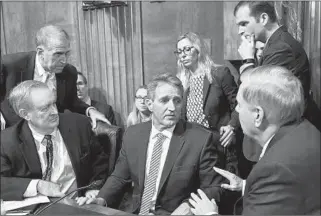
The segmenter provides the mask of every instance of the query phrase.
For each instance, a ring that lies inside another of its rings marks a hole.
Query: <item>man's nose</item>
[[[174,111],[176,107],[175,108],[175,103],[173,101],[169,101],[168,104],[168,110],[173,111]]]
[[[67,54],[65,54],[61,56],[61,58],[60,62],[66,64],[67,62],[67,58],[68,60]]]
[[[239,27],[238,29],[238,33],[241,37],[244,33],[244,31],[242,27]]]

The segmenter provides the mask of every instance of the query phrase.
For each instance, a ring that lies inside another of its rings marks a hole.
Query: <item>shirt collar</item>
[[[151,138],[154,139],[158,133],[161,133],[166,136],[166,137],[171,139],[174,130],[176,125],[173,126],[162,131],[162,132],[156,129],[152,123],[151,136]]]
[[[36,61],[35,59],[36,63],[35,61],[36,65],[36,70],[39,76],[41,76],[47,73],[41,65],[39,60],[39,56],[37,54],[36,56]]]
[[[264,155],[268,146],[270,142],[274,136],[276,134],[273,134],[264,145],[261,153],[259,157],[260,160]]]
[[[33,126],[29,123],[28,124],[34,139],[40,143],[42,143],[43,140],[45,135],[40,133],[35,130]],[[50,134],[48,134],[52,136],[52,140],[53,139],[56,137],[57,137],[58,130],[56,127],[53,132]]]
[[[89,96],[88,96],[86,100],[83,101],[88,105],[91,106],[91,100]]]

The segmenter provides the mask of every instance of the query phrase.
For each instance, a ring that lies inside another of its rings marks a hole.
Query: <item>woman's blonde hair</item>
[[[141,116],[138,109],[137,108],[135,102],[135,98],[134,101],[132,111],[129,115],[127,121],[127,127],[129,127],[129,126],[137,124],[142,122]],[[136,95],[138,91],[138,90],[142,89],[146,89],[147,91],[147,87],[146,85],[142,85],[138,87],[135,92],[135,97]]]
[[[213,82],[214,77],[212,77],[211,71],[217,67],[218,65],[214,63],[209,54],[209,49],[204,40],[197,34],[193,32],[189,32],[178,37],[177,43],[183,39],[187,39],[191,42],[193,46],[198,52],[198,67],[200,70],[202,74],[203,72],[210,83],[214,83]],[[177,63],[177,77],[181,80],[185,90],[189,87],[189,80],[191,75],[191,71],[184,66],[178,58]]]

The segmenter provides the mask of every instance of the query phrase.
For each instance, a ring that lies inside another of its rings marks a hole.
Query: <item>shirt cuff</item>
[[[247,63],[243,64],[240,68],[240,74],[242,74],[245,70],[249,68],[253,68],[254,67],[254,63]]]
[[[23,195],[23,197],[32,197],[37,195],[38,194],[37,189],[37,185],[39,181],[39,179],[37,180],[31,180],[26,190]]]
[[[88,118],[89,116],[89,110],[92,109],[97,109],[95,107],[91,106],[87,108],[85,113]]]
[[[219,213],[212,211],[214,212],[209,212],[203,215],[215,215]]]
[[[243,181],[242,190],[242,197],[244,194],[246,184],[246,180],[241,180]]]

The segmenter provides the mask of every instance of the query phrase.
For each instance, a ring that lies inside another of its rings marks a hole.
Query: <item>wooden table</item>
[[[40,215],[59,215],[63,214],[70,215],[91,215],[91,211],[93,215],[134,215],[129,213],[114,209],[94,204],[90,204],[81,206],[78,205],[74,199],[66,198],[55,204],[53,205],[41,213]]]

